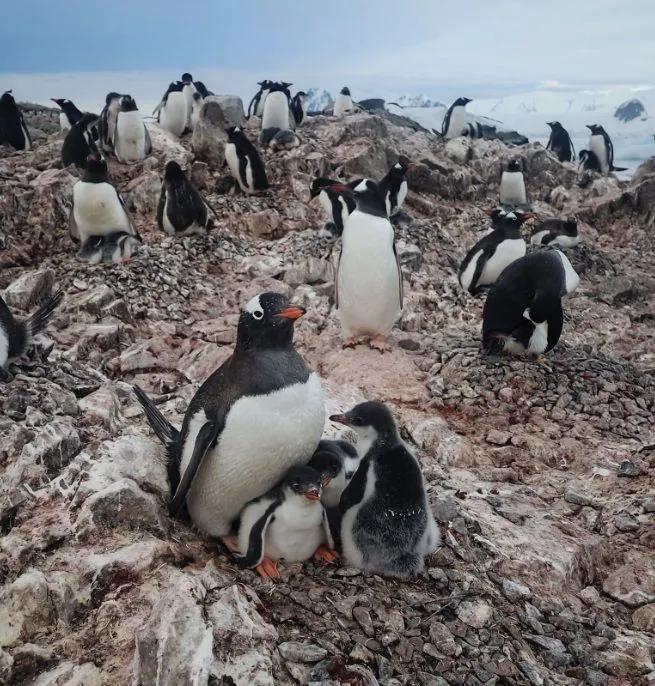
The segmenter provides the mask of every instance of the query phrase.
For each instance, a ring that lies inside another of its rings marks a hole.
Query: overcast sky
[[[113,0],[103,3],[92,0],[17,0],[3,4],[0,32],[0,86],[18,88],[17,83],[7,84],[3,74],[102,71],[106,72],[145,71],[169,72],[174,79],[187,69],[200,79],[204,70],[225,70],[225,78],[236,81],[216,90],[241,92],[243,79],[280,78],[336,90],[343,83],[360,85],[360,89],[385,95],[423,91],[438,96],[465,90],[472,98],[531,89],[545,82],[579,86],[618,83],[638,84],[655,82],[654,0],[551,0],[544,2],[525,0],[470,0],[448,3],[435,0],[216,0],[180,1]]]

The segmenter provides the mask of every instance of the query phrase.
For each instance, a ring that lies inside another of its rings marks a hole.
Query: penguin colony
[[[405,578],[423,572],[425,560],[440,545],[440,533],[431,512],[419,463],[400,436],[393,414],[384,404],[369,400],[328,418],[334,426],[345,426],[356,441],[322,439],[326,421],[324,393],[319,379],[294,348],[294,327],[306,311],[278,293],[264,292],[245,303],[239,317],[234,352],[200,387],[190,402],[180,429],[172,425],[139,386],[133,388],[153,431],[165,447],[172,516],[187,520],[207,535],[221,538],[239,564],[256,569],[263,577],[278,577],[278,561],[336,560],[338,550],[346,563],[367,571]],[[491,225],[464,257],[457,275],[462,288],[474,296],[487,291],[482,320],[482,351],[487,354],[541,355],[556,346],[565,320],[561,301],[575,290],[580,281],[564,251],[580,243],[576,218],[543,218],[532,227],[527,244],[523,234],[524,223],[537,218],[528,201],[522,161],[513,158],[502,171],[498,206],[489,211]],[[336,272],[334,300],[341,320],[344,348],[365,342],[382,353],[389,349],[388,337],[403,311],[403,276],[395,245],[394,227],[405,216],[402,210],[413,165],[400,158],[382,179],[337,180],[319,176],[310,183],[309,202],[317,197],[325,214],[327,230],[342,243]],[[142,241],[123,199],[109,178],[106,154],[125,164],[144,159],[151,151],[150,136],[132,96],[111,91],[99,115],[82,112],[68,99],[56,99],[63,131],[62,164],[82,168],[74,188],[69,220],[70,237],[80,242],[78,257],[92,264],[127,260]],[[274,150],[299,144],[296,130],[307,118],[307,96],[302,90],[291,96],[290,83],[264,80],[248,107],[248,117],[261,117],[260,145]],[[158,228],[171,236],[202,235],[211,228],[211,208],[176,161],[166,163],[156,215]],[[177,137],[193,129],[211,92],[188,73],[169,84],[155,112],[159,125]],[[0,375],[23,355],[64,297],[61,291],[43,303],[27,320],[17,320],[0,297]],[[240,126],[226,128],[225,162],[237,190],[250,194],[270,189],[262,156]],[[22,151],[31,149],[30,135],[10,90],[0,98],[0,141]],[[605,173],[615,170],[611,140],[602,127],[593,125],[588,149],[580,152],[581,167]],[[441,134],[448,139],[481,131],[465,112],[469,98],[458,98],[445,115]],[[576,159],[570,138],[559,122],[549,122],[552,133],[547,147],[564,163]],[[358,110],[347,87],[341,89],[332,114],[339,117]]]

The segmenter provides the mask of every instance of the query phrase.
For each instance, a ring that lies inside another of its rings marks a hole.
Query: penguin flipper
[[[156,218],[157,220],[157,224],[160,230],[164,230],[163,222],[164,210],[166,203],[166,185],[164,181],[161,188],[157,210]]]
[[[74,205],[72,205],[69,215],[68,222],[68,228],[70,236],[75,240],[80,240],[79,228],[78,227],[74,215]]]
[[[353,477],[348,485],[344,490],[341,496],[339,504],[339,512],[343,517],[347,510],[361,502],[364,496],[367,482],[368,471],[370,459],[365,456],[361,461],[359,466]]]
[[[343,249],[343,247],[339,255],[335,272],[334,289],[335,308],[339,310],[339,300],[338,289],[339,273],[340,265]]]
[[[147,128],[144,123],[145,141],[145,151],[146,155],[150,155],[152,151],[152,144],[150,136]]]
[[[276,498],[268,505],[262,515],[253,524],[248,537],[248,548],[245,554],[241,555],[235,555],[235,560],[241,565],[245,567],[252,568],[257,567],[262,561],[264,557],[265,551],[264,541],[267,528],[271,521],[273,520],[275,511],[281,503],[280,499]]]
[[[404,293],[403,276],[401,267],[396,247],[395,240],[392,245],[398,273],[399,297],[399,303],[401,311],[403,307],[404,297]]]
[[[141,238],[139,234],[131,214],[127,207],[121,194],[116,189],[116,194],[128,220],[129,226],[129,233],[137,238],[141,241]],[[116,143],[118,138],[115,138]],[[117,137],[117,131],[116,134]]]
[[[474,294],[479,290],[477,285],[487,262],[494,252],[493,246],[485,246],[478,258],[474,272],[469,287],[469,293]]]
[[[335,548],[335,543],[327,512],[325,508],[323,508],[322,526],[323,526],[324,533],[327,546],[329,549],[334,550]]]
[[[179,483],[174,496],[170,505],[170,513],[174,516],[179,516],[186,504],[186,497],[197,472],[206,454],[215,443],[223,428],[223,423],[219,424],[207,421],[201,428],[196,437],[193,453],[182,478]]]

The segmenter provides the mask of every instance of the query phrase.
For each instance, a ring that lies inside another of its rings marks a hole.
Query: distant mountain
[[[635,98],[624,102],[618,107],[614,113],[614,117],[625,123],[641,117],[646,117],[647,113],[643,104],[640,100]]]
[[[325,108],[334,106],[334,99],[330,92],[324,89],[316,88],[309,88],[307,91],[307,109],[311,112],[322,112]]]
[[[423,94],[418,95],[404,95],[393,100],[393,101],[403,107],[434,108],[439,107],[444,108],[447,106],[437,100],[429,98]]]

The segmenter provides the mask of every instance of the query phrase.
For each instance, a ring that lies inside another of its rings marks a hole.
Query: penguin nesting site
[[[503,139],[466,122],[466,97],[454,102],[439,134],[382,108],[366,109],[343,87],[332,111],[308,115],[305,94],[285,82],[263,81],[247,109],[237,96],[218,95],[187,73],[169,85],[151,120],[138,113],[139,94],[109,93],[99,115],[82,112],[62,97],[53,109],[17,103],[21,93],[6,93],[0,102],[0,575],[0,683],[46,686],[276,684],[464,686],[517,684],[619,686],[647,684],[655,672],[655,351],[654,345],[655,163],[649,159],[628,182],[615,178],[610,138],[595,128],[579,165],[566,146]]]

